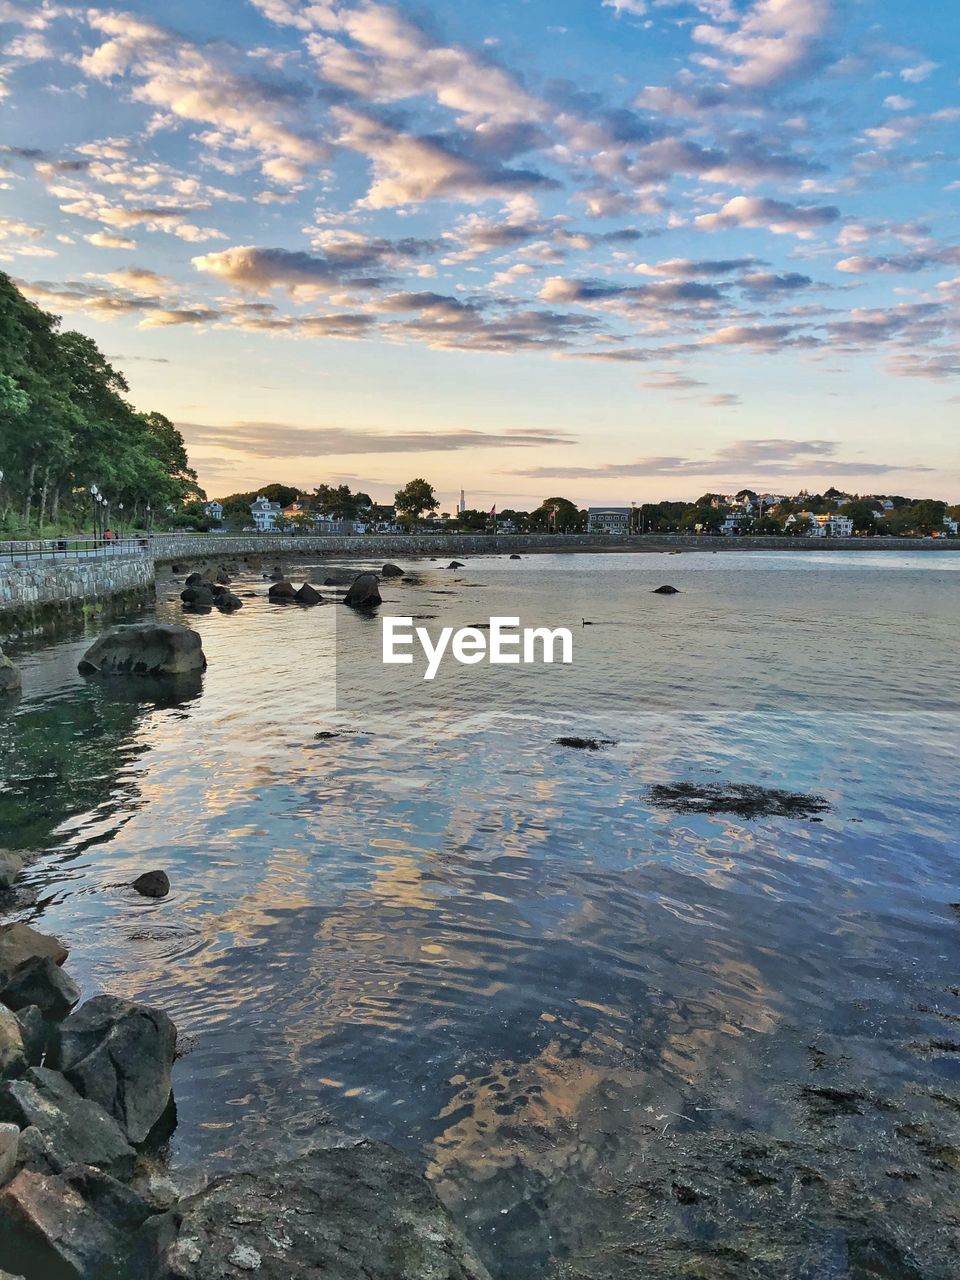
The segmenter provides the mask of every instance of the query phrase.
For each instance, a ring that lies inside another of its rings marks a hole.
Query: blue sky
[[[960,6],[836,0],[570,0],[418,5],[298,0],[155,0],[106,9],[1,0],[4,127],[0,147],[0,263],[32,298],[95,338],[128,377],[137,407],[163,410],[181,425],[208,492],[219,495],[275,478],[302,485],[347,481],[383,497],[415,473],[432,479],[448,507],[462,485],[475,505],[528,506],[558,491],[583,502],[680,497],[745,485],[783,493],[835,483],[853,491],[960,497],[957,419],[960,155]]]

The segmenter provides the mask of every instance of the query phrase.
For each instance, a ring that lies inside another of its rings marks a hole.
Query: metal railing
[[[0,565],[28,561],[73,560],[122,556],[151,556],[152,538],[145,536],[104,538],[64,537],[49,539],[25,539],[10,541],[0,541]]]

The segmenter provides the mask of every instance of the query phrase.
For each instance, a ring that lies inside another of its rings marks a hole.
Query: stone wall
[[[154,585],[154,563],[148,554],[111,554],[110,556],[69,559],[8,561],[0,564],[0,637],[27,633],[46,629],[53,623],[65,621],[81,612],[86,605],[97,601],[114,600],[132,603],[153,595]]]

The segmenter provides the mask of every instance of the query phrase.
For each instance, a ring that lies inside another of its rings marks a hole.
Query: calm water
[[[170,1155],[179,1170],[284,1154],[321,1134],[366,1133],[421,1152],[439,1189],[498,1277],[948,1275],[960,1235],[955,1193],[960,1041],[958,813],[960,554],[817,554],[743,553],[473,560],[458,573],[422,560],[416,582],[384,583],[385,609],[458,625],[502,614],[575,627],[573,667],[515,673],[461,667],[427,691],[374,662],[379,625],[333,604],[310,611],[270,606],[260,571],[241,574],[233,589],[256,591],[239,614],[196,617],[210,666],[195,690],[85,683],[75,670],[89,636],[22,651],[24,699],[0,715],[3,844],[41,851],[16,914],[64,937],[86,994],[105,989],[167,1007],[187,1043],[175,1080],[180,1122]],[[752,783],[823,795],[832,808],[820,821],[668,813],[649,804],[649,786],[674,781]],[[153,865],[167,869],[174,889],[164,902],[142,901],[122,886]],[[552,745],[559,733],[599,734],[617,743],[595,754]],[[156,606],[162,617],[182,617],[173,583]],[[851,1104],[803,1091],[822,1087],[858,1096]],[[675,598],[649,594],[664,581],[682,588]],[[322,583],[325,567],[292,573]]]

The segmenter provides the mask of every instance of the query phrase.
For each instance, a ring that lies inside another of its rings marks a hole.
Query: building
[[[816,514],[809,512],[801,512],[797,518],[801,519],[805,518],[810,521],[810,527],[807,532],[807,536],[818,537],[853,537],[853,522],[851,518],[836,513]],[[786,524],[792,523],[794,518],[790,517]]]
[[[631,525],[632,508],[628,507],[601,508],[591,507],[588,511],[588,532],[593,533],[618,534],[624,535],[629,533]]]
[[[261,495],[256,498],[254,502],[250,504],[250,509],[254,527],[257,532],[268,532],[273,530],[282,513],[280,503],[269,499]]]
[[[293,502],[283,509],[281,514],[286,520],[298,522],[314,518],[313,511],[310,502],[302,496],[298,495]]]
[[[944,515],[943,522],[945,532],[953,536],[957,536],[958,532],[958,520],[948,515]]]
[[[220,502],[214,500],[205,504],[204,509],[204,513],[208,519],[218,522],[222,522],[223,518],[223,507]]]
[[[720,527],[721,534],[726,535],[739,535],[742,531],[741,526],[745,517],[743,513],[732,511],[726,514],[723,523]]]

